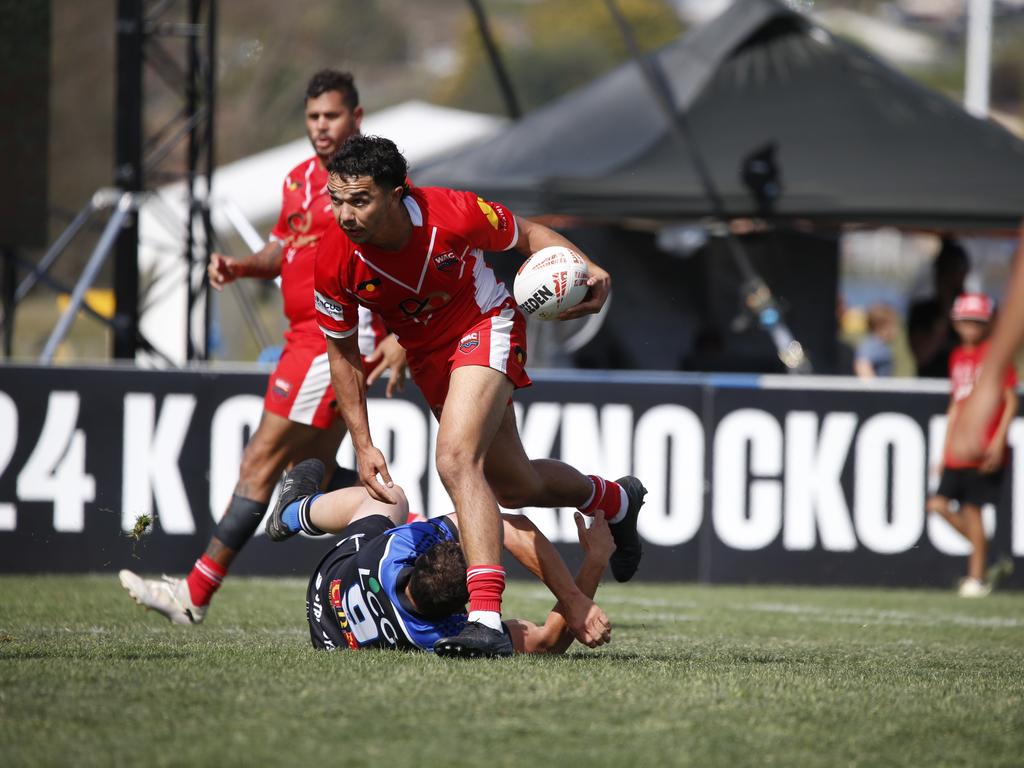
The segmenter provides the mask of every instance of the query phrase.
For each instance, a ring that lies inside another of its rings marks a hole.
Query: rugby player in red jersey
[[[553,244],[580,250],[553,231],[471,193],[441,188],[409,188],[406,161],[391,141],[379,137],[352,137],[328,164],[328,189],[338,227],[327,230],[316,256],[315,301],[319,324],[327,336],[332,381],[356,451],[360,477],[372,498],[391,502],[391,481],[383,454],[372,443],[367,421],[365,380],[356,343],[359,305],[377,311],[407,350],[410,373],[439,421],[435,463],[457,512],[466,559],[470,613],[458,635],[440,639],[434,649],[444,655],[509,655],[513,649],[499,616],[506,575],[501,565],[501,520],[495,502],[507,507],[576,507],[588,515],[600,508],[610,524],[617,548],[609,564],[619,582],[633,577],[642,555],[635,522],[646,491],[634,476],[614,481],[583,474],[558,460],[529,460],[521,444],[511,403],[513,390],[531,384],[526,372],[525,318],[484,260],[483,252],[516,248],[525,256]],[[587,646],[598,645],[611,629],[606,614],[573,584],[557,596],[573,634]],[[590,288],[584,302],[562,314],[567,318],[598,311],[609,294],[609,274],[588,260]]]
[[[334,459],[345,429],[336,409],[324,339],[312,305],[314,259],[318,243],[327,228],[335,229],[327,190],[326,160],[351,136],[358,133],[363,113],[352,77],[346,73],[326,69],[311,77],[305,95],[305,125],[315,154],[295,167],[284,180],[282,211],[265,248],[240,259],[214,252],[208,268],[209,282],[217,291],[240,277],[281,278],[284,311],[289,321],[283,352],[267,386],[261,422],[246,446],[232,499],[206,549],[185,579],[146,580],[127,570],[120,572],[121,583],[138,602],[179,624],[200,624],[232,561],[258,528],[283,469],[304,458],[317,457],[334,470],[327,486],[337,489],[359,481],[354,472],[336,467]],[[357,350],[371,382],[389,368],[388,397],[404,380],[404,353],[393,337],[386,338],[383,322],[366,309],[357,315]]]

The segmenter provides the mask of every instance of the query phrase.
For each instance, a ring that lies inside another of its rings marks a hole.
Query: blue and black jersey
[[[421,649],[431,651],[436,640],[460,633],[466,619],[466,614],[457,614],[438,620],[424,618],[415,612],[404,591],[416,559],[440,541],[458,539],[458,529],[446,518],[395,527],[386,516],[374,515],[357,521],[344,530],[340,540],[320,562],[309,584],[307,595],[307,613],[313,646],[324,649],[347,648],[389,648],[407,650]]]

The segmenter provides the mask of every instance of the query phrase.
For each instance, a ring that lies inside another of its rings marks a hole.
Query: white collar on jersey
[[[413,226],[418,227],[423,226],[423,215],[420,207],[414,198],[410,195],[405,195],[402,200],[410,216]]]

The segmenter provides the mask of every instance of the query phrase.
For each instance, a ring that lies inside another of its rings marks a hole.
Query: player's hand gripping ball
[[[552,246],[539,250],[527,259],[519,269],[514,282],[514,296],[519,307],[526,315],[545,320],[555,319],[559,314],[579,304],[587,294],[589,273],[584,259],[572,250],[561,246]]]

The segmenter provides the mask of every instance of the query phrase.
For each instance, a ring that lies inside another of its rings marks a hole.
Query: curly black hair
[[[351,73],[330,69],[325,69],[317,72],[312,76],[308,83],[305,95],[306,100],[316,98],[329,91],[338,91],[342,96],[347,108],[352,112],[359,104],[359,96]]]
[[[409,592],[419,613],[428,619],[440,619],[464,612],[469,596],[466,581],[466,562],[460,545],[453,541],[443,541],[436,544],[418,557],[414,564],[414,570],[409,582]]]
[[[404,185],[408,174],[408,163],[392,141],[382,137],[357,135],[350,138],[330,159],[327,164],[328,172],[344,178],[370,176],[378,186],[384,189],[391,189]]]

